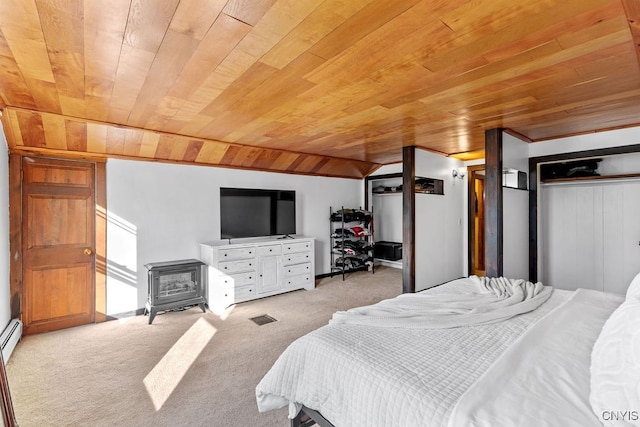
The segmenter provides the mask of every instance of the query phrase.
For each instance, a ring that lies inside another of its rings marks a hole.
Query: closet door
[[[628,181],[623,184],[622,193],[622,204],[621,208],[622,220],[622,227],[620,245],[622,249],[621,253],[622,259],[622,273],[619,281],[604,285],[607,291],[618,293],[625,293],[630,282],[640,271],[640,181]]]
[[[631,280],[640,270],[640,221],[637,213],[640,208],[640,182],[631,181],[619,182],[595,182],[587,183],[543,186],[541,199],[542,259],[542,282],[561,289],[572,289],[583,288],[623,294]]]
[[[600,187],[579,185],[548,185],[543,187],[541,212],[542,212],[543,247],[542,251],[543,267],[542,283],[561,289],[573,290],[581,288],[603,290],[601,257],[602,251],[602,192]]]

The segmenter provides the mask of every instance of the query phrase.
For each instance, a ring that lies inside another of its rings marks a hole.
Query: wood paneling
[[[246,0],[115,0],[111,1],[3,0],[0,4],[0,103],[5,105],[3,122],[12,150],[86,156],[121,157],[360,178],[383,164],[402,161],[403,142],[409,133],[417,148],[474,159],[483,155],[485,129],[503,128],[532,142],[563,136],[640,125],[640,7],[637,0],[534,0],[516,3],[505,0],[392,0],[388,1]]]
[[[16,109],[8,107],[2,117],[2,121],[10,148],[13,152],[28,153],[48,153],[73,155],[91,159],[118,158],[135,158],[157,161],[252,169],[277,172],[352,178],[360,178],[374,171],[379,165],[368,162],[265,148],[187,137],[179,135],[113,125],[27,110]],[[64,137],[69,134],[73,134],[73,138]]]

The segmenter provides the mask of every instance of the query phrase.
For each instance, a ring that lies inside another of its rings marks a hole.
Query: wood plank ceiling
[[[640,0],[108,0],[1,0],[0,5],[0,93],[3,127],[11,151],[100,158],[115,157],[214,165],[306,174],[362,178],[383,164],[401,161],[402,146],[412,145],[446,155],[482,156],[485,129],[503,127],[531,142],[568,135],[640,125]]]

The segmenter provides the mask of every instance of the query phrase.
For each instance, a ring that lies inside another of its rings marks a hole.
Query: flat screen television
[[[284,236],[296,233],[295,191],[239,188],[228,188],[220,187],[220,209],[221,239],[227,239],[267,236]]]

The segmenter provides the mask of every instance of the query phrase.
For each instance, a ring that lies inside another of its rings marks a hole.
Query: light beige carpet
[[[401,270],[379,267],[375,273],[361,272],[349,274],[344,282],[339,276],[318,280],[314,291],[298,291],[237,305],[224,318],[207,311],[205,315],[197,308],[157,315],[152,325],[148,325],[148,317],[140,316],[26,337],[18,345],[7,365],[7,373],[17,419],[21,427],[44,426],[289,426],[286,409],[259,414],[255,400],[255,386],[280,354],[294,339],[328,322],[333,312],[372,303],[398,295],[402,289]],[[265,314],[275,317],[276,322],[259,326],[248,319]]]

